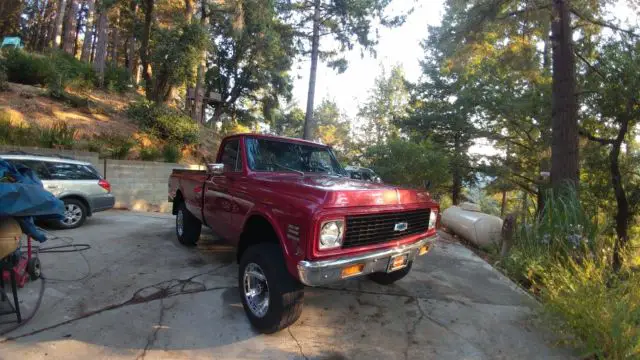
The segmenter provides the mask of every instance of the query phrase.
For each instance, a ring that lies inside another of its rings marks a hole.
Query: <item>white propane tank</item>
[[[443,225],[453,233],[470,242],[480,247],[487,247],[493,244],[499,245],[503,220],[496,216],[491,215],[475,211],[475,207],[469,206],[465,204],[464,208],[457,206],[452,206],[446,209],[442,214],[441,220]],[[470,208],[474,210],[466,210],[465,208]]]

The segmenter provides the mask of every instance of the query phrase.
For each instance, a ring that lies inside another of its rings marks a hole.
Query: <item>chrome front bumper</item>
[[[391,256],[407,253],[409,261],[413,261],[418,255],[419,251],[423,246],[436,240],[437,235],[421,239],[414,243],[387,249],[380,250],[358,255],[328,260],[312,261],[301,260],[297,265],[299,278],[302,283],[308,286],[318,286],[342,280],[342,270],[348,266],[358,264],[364,264],[364,271],[352,277],[360,276],[376,272],[386,272]]]

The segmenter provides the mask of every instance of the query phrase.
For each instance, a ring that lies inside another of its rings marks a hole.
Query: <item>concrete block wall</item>
[[[172,170],[177,168],[182,169],[205,170],[204,166],[196,165],[184,165],[169,163],[141,161],[119,160],[112,160],[110,159],[105,162],[106,166],[104,170],[106,179],[111,183],[112,191],[116,198],[116,208],[119,208],[140,211],[171,212],[171,203],[167,202],[168,190],[168,180]]]

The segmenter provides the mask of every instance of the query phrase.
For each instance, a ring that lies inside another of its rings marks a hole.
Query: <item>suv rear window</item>
[[[55,180],[99,180],[100,178],[95,169],[90,168],[90,166],[73,164],[56,162],[47,162],[46,165],[47,169],[50,174],[50,179]]]

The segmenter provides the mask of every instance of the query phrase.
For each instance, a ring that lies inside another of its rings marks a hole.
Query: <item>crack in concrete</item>
[[[193,281],[197,277],[210,274],[226,266],[225,265],[203,273],[197,274],[186,279],[172,279],[164,281],[138,289],[128,300],[115,304],[108,305],[81,315],[77,317],[23,334],[10,337],[0,340],[0,344],[14,340],[38,334],[83,319],[108,311],[118,309],[127,306],[150,302],[156,300],[169,298],[171,297],[232,288],[236,288],[236,285],[228,286],[223,286],[208,288],[201,282]],[[192,289],[184,289],[188,286],[194,284],[197,286]],[[154,289],[154,291],[148,294],[144,293],[150,289]]]
[[[164,299],[160,299],[160,310],[159,319],[157,324],[150,335],[148,337],[147,342],[144,348],[142,353],[135,359],[138,360],[143,360],[150,349],[157,340],[159,330],[162,328],[164,320],[165,312],[173,307],[173,305],[164,307]]]
[[[289,334],[296,343],[299,349],[301,355],[305,360],[309,360],[309,358],[304,354],[301,343],[298,340],[293,334],[290,327],[287,327],[287,330]]]
[[[409,359],[409,355],[408,353],[413,341],[413,338],[417,329],[418,324],[420,323],[425,316],[425,313],[420,304],[419,298],[415,297],[413,297],[413,299],[420,313],[420,316],[416,318],[416,319],[413,323],[411,328],[407,334],[407,344],[406,348],[404,352],[404,357],[405,359]]]

